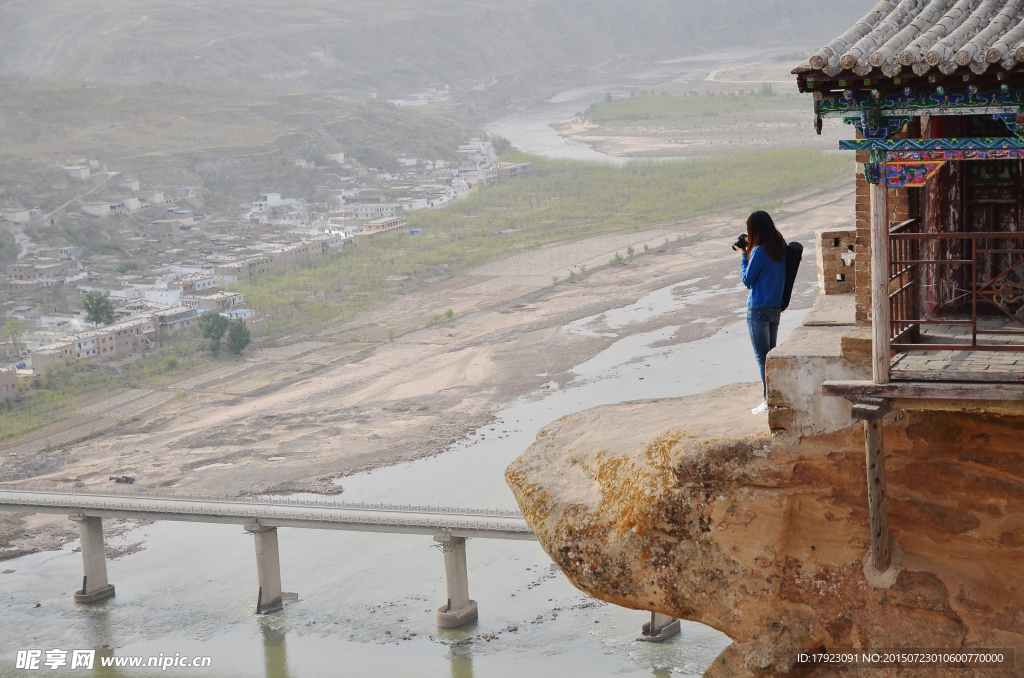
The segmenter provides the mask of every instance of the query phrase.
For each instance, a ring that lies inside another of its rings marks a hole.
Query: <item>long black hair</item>
[[[769,214],[763,211],[758,211],[751,214],[746,222],[748,238],[748,254],[750,254],[756,246],[761,246],[770,259],[777,263],[783,261],[786,243],[783,237],[779,232]]]

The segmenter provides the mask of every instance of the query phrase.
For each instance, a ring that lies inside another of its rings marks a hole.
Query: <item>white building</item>
[[[376,219],[394,217],[398,211],[402,209],[401,205],[389,204],[363,204],[354,206],[353,210],[355,219]]]
[[[345,232],[329,231],[324,235],[313,238],[322,245],[324,254],[330,254],[342,252],[345,242],[349,237]]]
[[[163,304],[172,305],[176,305],[182,293],[181,288],[155,287],[142,291],[142,298],[149,302]]]

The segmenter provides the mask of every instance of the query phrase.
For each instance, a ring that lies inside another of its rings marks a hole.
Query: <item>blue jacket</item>
[[[741,263],[741,274],[743,283],[750,291],[747,304],[748,309],[781,308],[786,278],[785,251],[782,262],[773,262],[762,247],[758,246],[753,249],[748,261],[747,253],[743,253]]]

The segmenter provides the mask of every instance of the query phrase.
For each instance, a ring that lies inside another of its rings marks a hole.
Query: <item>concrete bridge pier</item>
[[[441,546],[444,556],[447,597],[447,604],[437,610],[437,621],[439,628],[457,628],[478,618],[478,607],[476,601],[470,600],[468,589],[468,574],[466,554],[466,538],[444,534],[433,537]]]
[[[638,640],[649,642],[661,642],[679,633],[680,631],[680,624],[679,620],[657,612],[652,612],[650,622],[644,624],[642,628],[642,635]]]
[[[108,581],[105,557],[105,548],[103,534],[102,519],[98,517],[88,517],[80,515],[71,515],[70,519],[78,523],[81,541],[81,549],[83,561],[83,585],[81,590],[75,592],[74,599],[76,603],[92,603],[100,601],[115,595],[115,588]]]
[[[254,536],[255,544],[259,590],[257,600],[256,614],[269,614],[281,610],[283,606],[277,528],[263,526],[258,523],[249,523],[243,528]]]

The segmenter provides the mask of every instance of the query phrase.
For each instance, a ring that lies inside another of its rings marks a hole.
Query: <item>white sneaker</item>
[[[756,416],[761,415],[767,413],[768,409],[768,405],[766,401],[762,402],[757,408],[752,409],[752,415]]]

